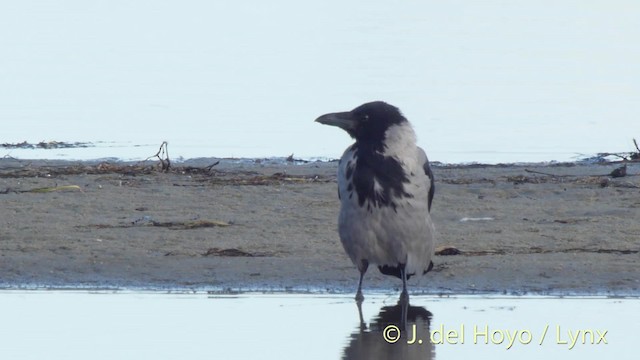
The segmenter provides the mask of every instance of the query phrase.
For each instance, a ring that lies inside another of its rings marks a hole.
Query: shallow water
[[[83,159],[111,157],[140,160],[152,155],[163,140],[168,140],[173,157],[268,157],[273,156],[338,157],[350,141],[346,133],[312,122],[323,113],[350,109],[366,101],[384,100],[399,106],[416,128],[419,144],[424,147],[432,160],[444,162],[495,162],[571,160],[578,154],[634,150],[630,137],[638,136],[640,53],[639,3],[622,0],[584,2],[542,0],[523,3],[494,0],[479,2],[441,1],[409,2],[321,0],[301,2],[292,0],[213,2],[204,0],[145,2],[115,0],[102,2],[60,1],[12,2],[0,11],[1,76],[0,142],[79,141],[106,141],[126,145],[75,150],[0,150],[0,157]]]
[[[223,295],[200,293],[49,291],[12,291],[0,291],[0,359],[177,359],[236,359],[259,358],[304,359],[373,359],[377,358],[438,359],[486,358],[501,359],[529,359],[552,358],[575,359],[630,358],[640,322],[640,300],[636,298],[617,298],[485,297],[471,296],[449,297],[414,296],[407,311],[405,329],[401,338],[392,346],[385,341],[385,332],[390,341],[396,337],[401,326],[403,308],[397,305],[397,296],[369,295],[362,306],[362,325],[357,307],[351,296],[341,295],[253,294]]]

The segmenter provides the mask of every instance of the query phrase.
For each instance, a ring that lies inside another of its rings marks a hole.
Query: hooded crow
[[[346,131],[355,141],[344,153],[339,163],[338,174],[338,193],[341,203],[338,225],[340,239],[346,252],[361,273],[356,298],[359,303],[363,300],[362,289],[363,278],[370,264],[377,265],[381,273],[398,277],[404,282],[400,300],[408,303],[407,280],[413,275],[426,273],[433,267],[432,258],[434,251],[434,228],[430,216],[431,205],[434,194],[434,178],[425,151],[417,146],[415,132],[408,121],[396,107],[380,101],[363,104],[351,111],[326,114],[316,119],[318,123],[339,127]]]

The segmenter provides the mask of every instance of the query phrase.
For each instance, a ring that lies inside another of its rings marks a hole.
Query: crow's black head
[[[406,118],[402,115],[398,108],[381,101],[377,101],[364,104],[350,111],[326,114],[319,117],[315,121],[323,124],[340,127],[359,142],[374,143],[382,143],[387,129],[393,125],[398,125],[407,122]]]

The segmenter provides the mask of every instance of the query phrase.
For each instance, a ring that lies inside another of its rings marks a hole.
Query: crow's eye
[[[369,120],[369,116],[368,114],[364,114],[363,119],[364,121],[368,121]]]

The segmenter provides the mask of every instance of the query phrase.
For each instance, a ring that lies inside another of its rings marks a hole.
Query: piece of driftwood
[[[44,187],[36,188],[25,190],[14,190],[10,188],[0,191],[0,194],[19,193],[47,193],[63,191],[73,191],[77,190],[83,192],[80,186],[76,185],[61,185],[63,186]]]
[[[215,247],[209,248],[206,252],[201,255],[206,256],[210,256],[233,257],[254,257],[265,256],[261,254],[252,253],[242,250],[235,248],[230,248],[222,249]]]
[[[164,173],[165,172],[169,171],[171,164],[168,152],[168,145],[167,141],[163,141],[158,151],[155,155],[151,156],[144,161],[146,161],[152,158],[157,157],[159,160],[161,165],[161,169]]]

